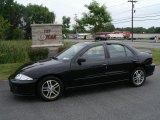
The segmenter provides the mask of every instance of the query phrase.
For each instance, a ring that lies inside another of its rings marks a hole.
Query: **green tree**
[[[14,29],[15,29],[21,25],[21,18],[24,14],[24,8],[25,8],[24,6],[19,4],[16,2],[13,1],[15,0],[1,0],[0,5],[0,14],[5,20],[9,20],[8,21],[11,25],[11,26],[8,32],[11,33],[7,35],[7,39],[11,39],[13,38],[13,34],[12,36]]]
[[[73,25],[73,31],[75,34],[77,30],[78,33],[83,33],[88,31],[85,29],[85,24],[83,19],[77,19],[76,21],[76,25]]]
[[[55,15],[52,11],[51,13],[48,8],[41,5],[34,5],[30,4],[26,7],[25,11],[26,19],[29,21],[31,21],[31,23],[41,24],[44,23],[54,23],[55,19]]]
[[[9,28],[10,30],[10,25],[11,27],[10,23],[1,16],[0,17],[0,39],[6,39],[8,34],[7,35]]]
[[[3,16],[4,19],[6,19],[11,23],[13,15],[14,4],[14,0],[1,0],[0,5],[0,15]]]
[[[146,32],[146,29],[142,27],[138,27],[134,28],[134,33],[141,33],[142,34]]]
[[[87,29],[91,29],[91,31],[95,33],[96,32],[103,31],[105,26],[108,26],[106,25],[111,24],[111,19],[112,21],[110,14],[106,9],[106,6],[104,5],[101,6],[99,3],[93,0],[89,5],[85,5],[85,7],[90,11],[87,13],[83,13],[82,21],[83,21],[85,26],[89,28]]]
[[[155,27],[151,27],[147,29],[147,33],[155,33]]]
[[[156,27],[155,29],[155,33],[160,33],[160,27]]]
[[[7,39],[15,39],[15,36],[17,36],[17,33],[21,33],[18,36],[23,32],[21,31],[25,31],[26,35],[26,38],[31,38],[31,24],[36,23],[36,24],[47,23],[54,23],[55,19],[55,15],[54,13],[49,11],[48,8],[41,5],[34,5],[30,4],[26,6],[26,7],[20,4],[19,4],[13,0],[0,0],[0,16],[1,16],[11,24],[11,26],[9,27],[7,36],[4,37]]]
[[[70,30],[69,31],[70,25],[70,17],[63,16],[62,19],[63,20],[62,33],[66,35],[67,38],[68,35],[66,34],[68,34]]]
[[[30,4],[26,7],[25,11],[25,15],[24,17],[26,24],[25,28],[26,34],[26,38],[29,38],[27,39],[31,38],[31,24],[32,24],[36,23],[34,24],[50,23],[54,23],[55,19],[55,15],[52,11],[51,13],[48,8],[41,5],[34,5]]]
[[[109,23],[108,23],[103,27],[102,31],[105,32],[111,32],[115,31],[115,28],[113,24]]]

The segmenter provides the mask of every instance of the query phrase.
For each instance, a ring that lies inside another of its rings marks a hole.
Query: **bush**
[[[13,30],[13,37],[12,35],[13,39],[19,39],[17,40],[24,39],[24,35],[23,30],[19,29],[21,28],[17,28]]]
[[[28,55],[31,61],[36,61],[48,58],[49,50],[46,48],[32,48],[28,51]]]
[[[27,52],[29,49],[31,45],[31,41],[0,41],[0,64],[11,63],[24,62],[28,61],[28,57]]]

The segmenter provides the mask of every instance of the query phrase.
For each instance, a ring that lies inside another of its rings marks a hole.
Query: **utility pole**
[[[78,39],[78,35],[77,26],[77,14],[73,14],[75,15],[76,27],[76,39]]]
[[[133,18],[134,16],[133,15],[135,11],[134,10],[134,3],[138,2],[135,0],[130,0],[127,2],[131,2],[132,4],[132,39],[131,37],[133,43]]]

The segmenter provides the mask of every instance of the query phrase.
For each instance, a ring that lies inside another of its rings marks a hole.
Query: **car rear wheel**
[[[131,82],[133,86],[138,87],[143,85],[146,79],[146,77],[145,70],[142,68],[136,68],[133,72],[131,76]]]
[[[38,92],[40,97],[44,100],[48,101],[52,101],[58,99],[63,93],[63,85],[62,83],[58,78],[54,77],[47,77],[45,78],[41,81],[39,82],[38,87]]]

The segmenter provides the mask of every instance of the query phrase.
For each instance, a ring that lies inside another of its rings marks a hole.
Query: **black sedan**
[[[47,101],[51,101],[56,99],[60,97],[66,89],[87,86],[102,84],[121,81],[129,80],[132,85],[136,87],[142,86],[146,79],[146,77],[152,75],[156,66],[152,62],[152,53],[146,52],[141,52],[127,45],[122,43],[108,42],[85,42],[83,43],[79,43],[75,45],[53,57],[46,60],[40,61],[36,63],[27,64],[19,69],[12,75],[9,78],[9,84],[12,92],[16,95],[38,95],[43,99]]]

